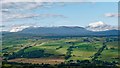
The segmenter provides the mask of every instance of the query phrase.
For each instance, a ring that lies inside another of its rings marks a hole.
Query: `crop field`
[[[103,46],[104,41],[106,46],[100,53],[101,54],[97,56],[96,60],[100,60],[103,61],[119,63],[120,62],[118,62],[120,58],[118,56],[118,40],[115,40],[119,38],[115,37],[110,37],[112,38],[104,37],[68,37],[66,38],[51,38],[35,39],[36,38],[32,39],[31,38],[25,39],[15,40],[15,38],[14,38],[10,40],[5,39],[7,38],[3,38],[3,50],[2,48],[3,53],[2,54],[4,58],[4,60],[7,60],[9,62],[26,63],[37,64],[43,64],[41,63],[48,64],[58,64],[62,62],[75,61],[80,61],[87,60],[92,61],[95,56],[95,55]],[[105,42],[106,41],[108,42]]]
[[[61,64],[59,63],[64,62],[64,59],[54,58],[55,59],[51,58],[29,58],[31,59],[25,58],[17,58],[19,59],[15,58],[17,59],[8,60],[8,62],[13,62],[26,63],[39,64],[43,64],[41,63],[46,64]]]

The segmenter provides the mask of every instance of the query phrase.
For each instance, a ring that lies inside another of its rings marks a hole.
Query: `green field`
[[[120,40],[115,40],[119,38],[115,37],[109,37],[111,38],[105,37],[67,37],[63,38],[45,38],[39,39],[33,38],[35,39],[29,38],[16,40],[18,38],[10,38],[12,39],[3,38],[3,45],[2,54],[4,58],[4,60],[8,60],[10,62],[15,62],[20,63],[15,59],[23,59],[21,58],[27,59],[31,59],[31,62],[28,63],[32,63],[35,57],[36,60],[38,57],[39,61],[41,58],[46,59],[54,59],[54,58],[58,59],[62,59],[62,62],[77,61],[77,60],[82,61],[87,60],[92,61],[92,60],[95,56],[99,49],[103,47],[103,42],[107,40],[107,42],[105,42],[106,46],[100,53],[95,60],[99,60],[102,61],[120,63],[118,62],[120,58],[118,56],[118,41]],[[27,63],[26,61],[22,60],[21,62],[23,63]],[[51,64],[53,63],[50,60]],[[43,61],[42,63],[44,63]],[[57,63],[57,60],[56,61]]]

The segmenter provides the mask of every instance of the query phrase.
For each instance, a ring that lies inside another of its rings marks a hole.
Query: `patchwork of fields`
[[[58,64],[62,62],[77,61],[87,60],[92,61],[93,58],[97,56],[94,55],[98,52],[99,49],[103,47],[103,43],[105,42],[106,47],[102,50],[95,60],[99,60],[109,62],[119,63],[118,50],[118,41],[119,41],[117,37],[74,37],[56,38],[44,38],[40,39],[32,38],[16,38],[18,37],[10,38],[4,38],[3,36],[3,50],[2,48],[3,54],[3,59],[8,61],[9,62],[25,63],[40,64],[44,63],[44,64],[48,63],[51,64]]]

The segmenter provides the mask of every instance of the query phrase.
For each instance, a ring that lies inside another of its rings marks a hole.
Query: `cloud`
[[[2,0],[4,3],[9,2],[89,2],[91,0]],[[92,1],[93,1],[94,0],[92,0]]]
[[[18,19],[32,19],[37,18],[41,19],[52,18],[67,18],[67,17],[61,14],[53,14],[49,13],[43,14],[34,14],[32,13],[22,14],[16,13],[18,14],[7,14],[6,16],[4,13],[2,17],[4,18],[2,18],[3,22],[8,21],[10,21]]]
[[[100,21],[92,23],[90,23],[89,26],[94,27],[96,27],[106,25],[104,22]]]
[[[2,3],[2,10],[3,14],[5,12],[11,12],[12,14],[12,12],[22,11],[34,9],[41,8],[49,8],[57,6],[64,6],[64,3],[60,3],[50,2],[5,2],[7,3]],[[14,10],[15,11],[13,11],[13,10]]]
[[[91,23],[86,27],[84,27],[88,30],[95,31],[100,31],[113,30],[118,30],[118,27],[117,26],[113,26],[101,21],[96,22]]]
[[[44,14],[33,14],[31,11],[31,10],[39,8],[48,8],[46,9],[51,8],[58,6],[64,6],[65,4],[64,3],[60,3],[48,2],[44,2],[40,1],[42,2],[3,2],[2,5],[2,10],[1,8],[2,16],[2,21],[0,22],[12,21],[17,19],[32,18],[32,19],[37,18],[42,18],[43,19],[52,17],[53,18],[59,18],[57,17],[62,18],[68,18],[66,16],[59,14],[46,13]]]
[[[3,31],[8,31],[4,28],[7,26],[1,24],[0,27],[0,32]]]
[[[36,28],[37,27],[41,27],[34,23],[30,23],[28,24],[15,24],[11,26],[10,30],[7,30],[11,32],[16,32],[21,31],[26,28],[32,27]]]
[[[31,27],[29,26],[22,25],[13,27],[12,28],[10,31],[11,32],[16,32],[21,31],[26,28]]]
[[[119,0],[1,0],[4,2],[92,2],[90,1],[95,2],[119,2]]]
[[[116,13],[106,13],[105,16],[108,17],[120,17],[120,14]]]
[[[16,10],[20,9],[18,10],[27,9],[33,9],[31,8],[41,7],[42,5],[41,1],[40,3],[32,2],[33,3],[29,2],[31,3],[27,2],[21,2],[23,3],[15,2],[17,3],[13,2],[9,2],[7,3],[3,3],[2,5],[2,9],[18,9]]]

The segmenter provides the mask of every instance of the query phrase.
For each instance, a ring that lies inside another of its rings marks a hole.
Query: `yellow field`
[[[43,64],[41,63],[48,64],[61,64],[59,63],[64,62],[64,59],[59,58],[61,59],[58,58],[32,58],[34,59],[30,58],[31,59],[25,58],[15,58],[17,59],[8,60],[8,62],[13,62],[22,63],[26,63],[39,64]]]

